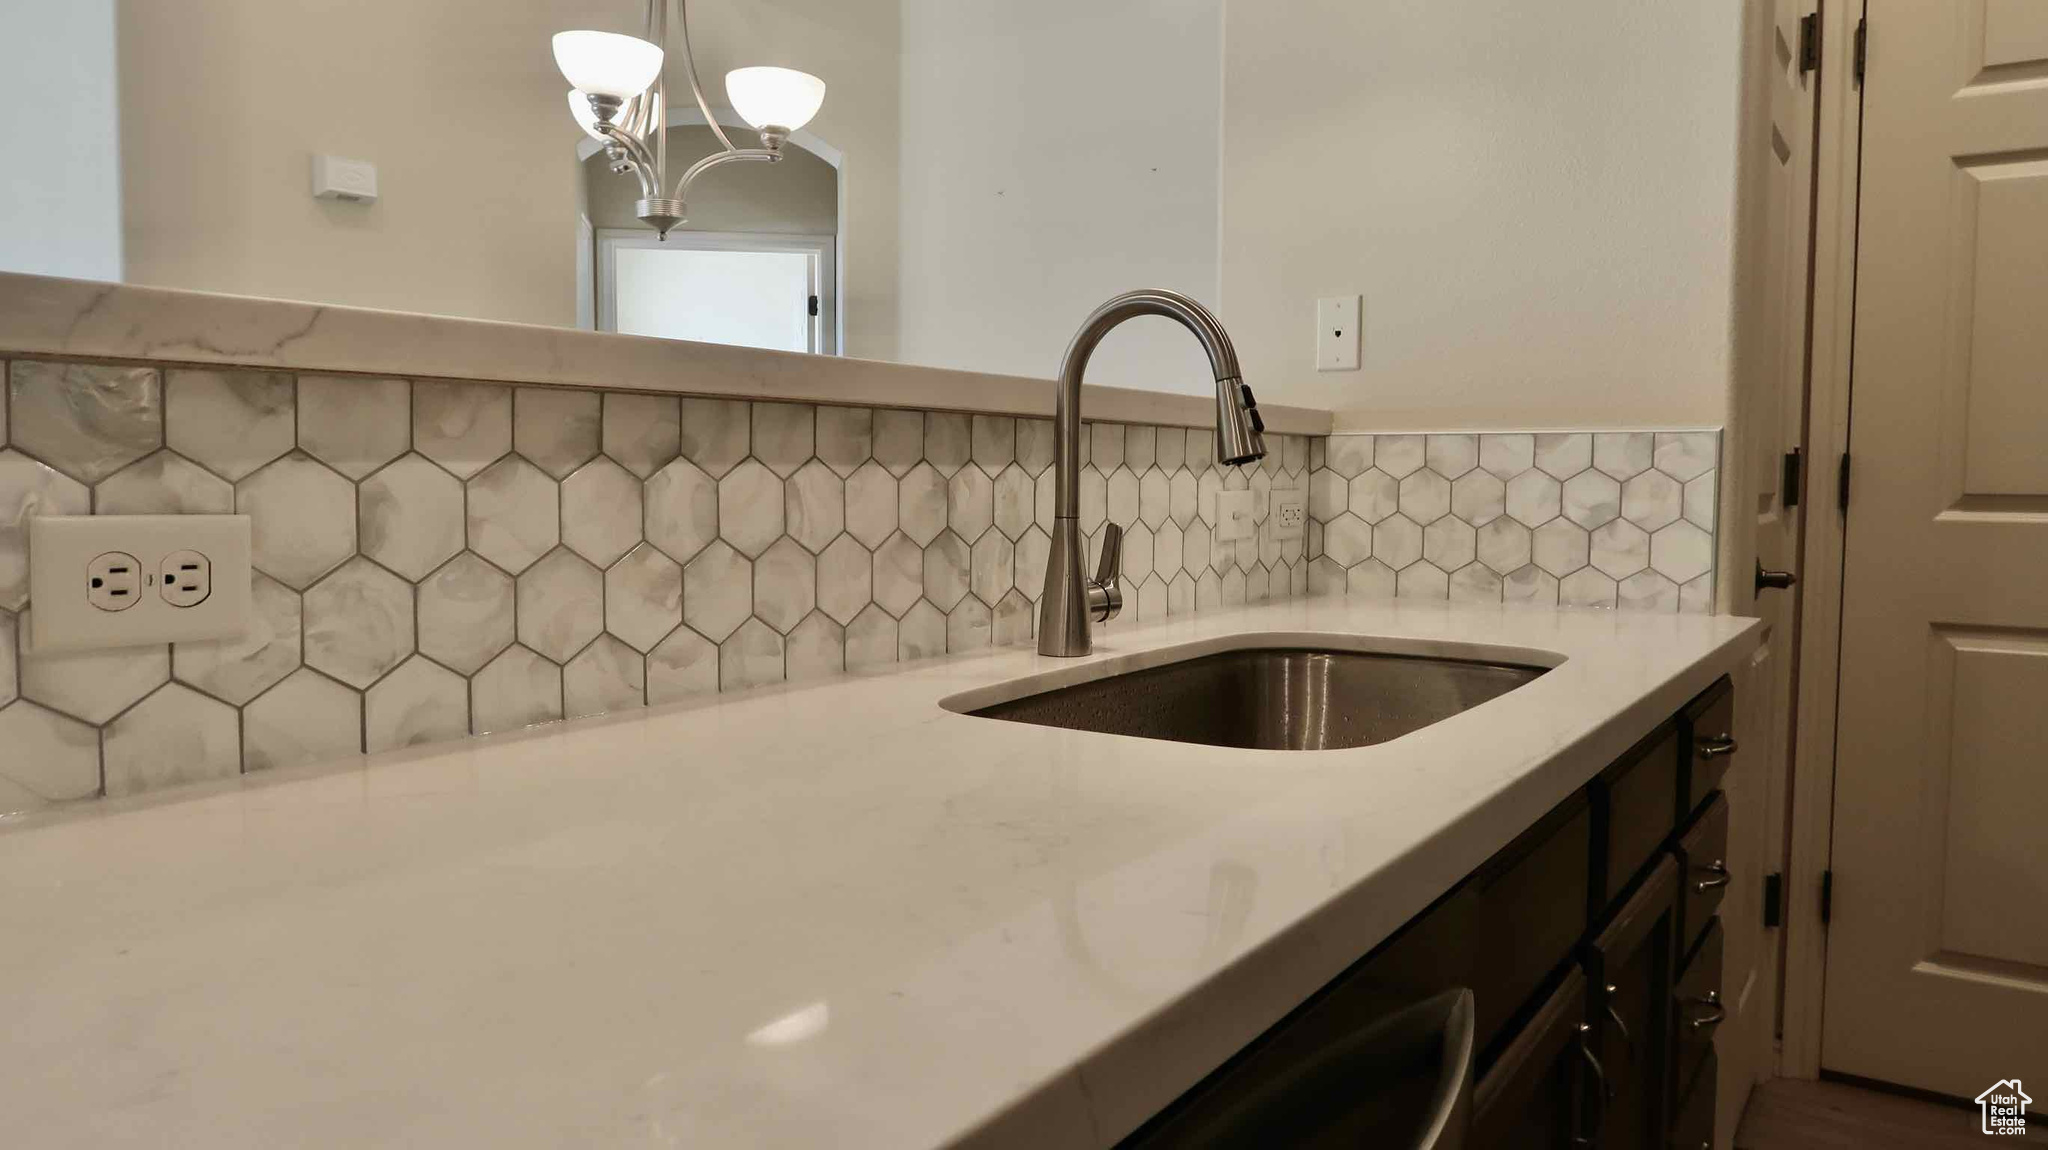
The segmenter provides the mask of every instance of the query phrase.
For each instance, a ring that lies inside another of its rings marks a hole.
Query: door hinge
[[[1784,455],[1782,462],[1781,485],[1781,494],[1783,506],[1789,509],[1800,505],[1803,482],[1803,453],[1801,448],[1795,447]]]
[[[1839,462],[1837,484],[1837,497],[1838,509],[1845,514],[1849,510],[1851,489],[1851,455],[1845,452],[1841,457]]]
[[[1823,871],[1821,883],[1820,900],[1820,915],[1822,924],[1827,925],[1831,922],[1832,910],[1832,891],[1833,885],[1832,870],[1828,869]]]
[[[1821,63],[1821,48],[1819,18],[1818,13],[1811,13],[1801,18],[1799,24],[1799,70],[1802,75],[1815,71]]]
[[[1774,872],[1765,876],[1763,898],[1763,921],[1766,929],[1780,927],[1782,920],[1782,874]]]
[[[1868,27],[1867,18],[1859,18],[1854,38],[1853,55],[1853,76],[1856,87],[1862,87],[1866,76],[1868,49]]]
[[[808,298],[808,315],[812,317],[817,317],[820,313],[820,301],[818,295],[810,295]]]

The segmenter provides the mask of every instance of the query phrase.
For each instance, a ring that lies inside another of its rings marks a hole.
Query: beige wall
[[[695,182],[689,200],[689,219],[676,230],[819,235],[837,234],[838,174],[831,164],[800,147],[788,145],[783,159],[774,164],[736,163],[721,166]],[[583,162],[591,221],[596,228],[646,228],[634,214],[633,205],[640,195],[638,178],[610,173],[608,160],[600,152]],[[721,146],[707,126],[676,126],[667,131],[671,167],[678,171]],[[734,143],[743,147],[753,144],[750,132],[746,137],[732,133]]]
[[[1226,5],[1222,203],[1222,311],[1260,396],[1338,409],[1341,426],[1376,429],[1721,425],[1728,412],[1739,5],[1597,0],[1460,3],[1267,0]],[[1357,293],[1364,297],[1362,371],[1318,374],[1312,355],[1316,297]]]

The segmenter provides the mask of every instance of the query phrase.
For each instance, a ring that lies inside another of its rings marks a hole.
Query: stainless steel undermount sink
[[[1546,672],[1542,666],[1415,655],[1294,647],[1225,650],[1054,688],[963,711],[974,716],[1079,730],[1208,745],[1267,750],[1319,750],[1361,747],[1384,742],[1459,714],[1517,688]]]

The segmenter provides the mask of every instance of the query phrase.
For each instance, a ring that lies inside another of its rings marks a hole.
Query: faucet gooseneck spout
[[[1121,525],[1106,525],[1096,578],[1085,581],[1082,575],[1083,549],[1078,524],[1079,433],[1082,378],[1091,355],[1107,333],[1128,319],[1148,315],[1164,316],[1183,324],[1201,343],[1211,363],[1217,395],[1216,460],[1232,466],[1264,458],[1263,426],[1252,391],[1244,385],[1233,345],[1218,319],[1200,304],[1183,294],[1161,289],[1145,289],[1117,295],[1097,308],[1086,320],[1065,352],[1057,384],[1055,416],[1055,514],[1047,571],[1040,606],[1038,651],[1049,656],[1081,656],[1092,650],[1091,623],[1113,619],[1121,608]]]

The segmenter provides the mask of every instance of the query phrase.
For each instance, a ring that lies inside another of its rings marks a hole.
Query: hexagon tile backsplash
[[[0,813],[494,731],[1031,638],[1051,519],[1051,425],[1047,420],[506,385],[14,360],[7,363],[0,433]],[[1273,454],[1255,468],[1216,467],[1207,430],[1091,423],[1083,430],[1082,525],[1093,541],[1106,519],[1126,524],[1127,612],[1140,620],[1308,592],[1526,600],[1672,610],[1709,609],[1717,433],[1272,437]],[[252,515],[255,582],[250,633],[238,640],[64,655],[27,652],[26,518],[40,514],[229,513]],[[1217,491],[1252,490],[1259,535],[1234,545],[1213,539]],[[1280,543],[1266,520],[1271,492],[1305,488],[1312,515],[1306,539]]]

